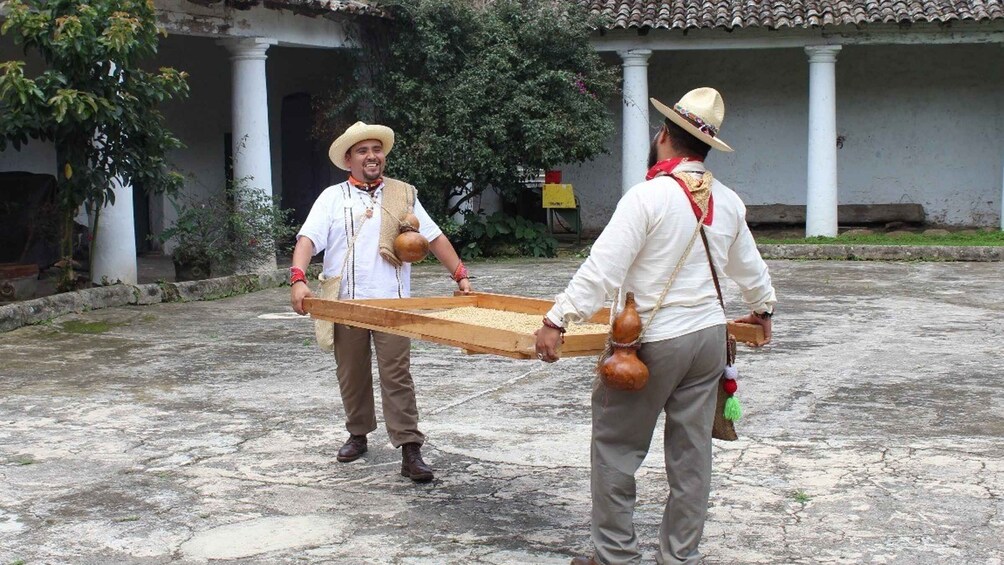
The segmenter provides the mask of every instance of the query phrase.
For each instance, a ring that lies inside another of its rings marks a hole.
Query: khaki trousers
[[[418,414],[414,384],[410,371],[410,338],[334,324],[334,354],[336,362],[336,372],[343,404],[346,414],[346,427],[350,434],[365,435],[377,429],[371,362],[371,337],[376,350],[385,425],[392,445],[396,448],[407,443],[423,444],[425,437],[418,429]]]
[[[633,521],[636,492],[635,474],[647,454],[660,412],[665,412],[665,461],[669,490],[660,531],[657,563],[696,565],[700,559],[698,547],[702,535],[710,490],[711,470],[711,436],[718,382],[724,367],[725,327],[718,325],[672,339],[643,344],[638,356],[649,368],[650,378],[645,388],[637,392],[616,391],[605,387],[598,379],[592,398],[591,490],[592,494],[592,537],[597,561],[604,565],[632,564],[641,562]]]

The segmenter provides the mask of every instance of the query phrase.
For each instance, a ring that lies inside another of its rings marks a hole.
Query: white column
[[[835,70],[836,56],[842,47],[834,45],[805,48],[809,61],[809,110],[806,236],[837,236],[837,213],[838,200],[836,130],[836,91]]]
[[[101,285],[120,283],[137,284],[138,279],[133,192],[132,186],[123,184],[119,178],[113,178],[110,185],[115,198],[98,211],[95,218],[88,218],[93,239],[90,261],[92,284]],[[100,147],[103,142],[101,134],[96,134],[93,143]],[[109,73],[112,77],[118,75],[116,64],[111,64]]]
[[[108,204],[99,211],[97,226],[94,235],[93,255],[90,259],[91,265],[91,280],[94,285],[113,284],[119,282],[129,284],[137,284],[137,268],[133,198],[133,190],[131,186],[122,184],[117,178],[111,182],[114,193],[114,204]],[[94,220],[91,218],[92,230]]]
[[[226,41],[222,43],[231,51],[232,71],[232,106],[233,172],[235,181],[244,182],[245,186],[263,192],[269,197],[273,196],[266,70],[266,50],[277,41],[266,38],[246,38]],[[260,265],[247,265],[250,270],[275,270],[276,264],[274,257]]]
[[[653,51],[640,49],[618,52],[623,61],[623,102],[622,147],[622,192],[625,192],[634,185],[644,180],[647,169],[647,160],[651,141],[650,136],[648,80],[647,71],[648,59]]]

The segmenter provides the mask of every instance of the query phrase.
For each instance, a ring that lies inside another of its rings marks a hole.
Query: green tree
[[[156,25],[154,4],[149,0],[6,0],[7,13],[0,34],[10,35],[26,52],[37,51],[47,67],[37,78],[26,77],[24,61],[0,62],[0,152],[10,144],[17,150],[31,139],[54,142],[57,156],[57,184],[62,232],[61,245],[65,267],[58,283],[63,290],[73,284],[72,255],[73,218],[80,206],[86,204],[94,214],[94,230],[100,229],[97,218],[101,208],[115,199],[111,181],[116,178],[151,192],[174,191],[181,186],[184,177],[168,168],[166,153],[183,145],[166,127],[158,105],[171,98],[188,95],[187,74],[167,67],[153,73],[142,68],[140,62],[156,54],[161,30]]]
[[[322,112],[332,126],[324,135],[335,135],[347,112],[359,114],[393,127],[399,134],[387,171],[420,187],[426,207],[439,216],[454,214],[464,201],[491,187],[511,201],[529,177],[544,169],[589,160],[602,153],[613,126],[606,104],[617,88],[616,70],[604,64],[589,42],[590,18],[577,3],[548,0],[493,0],[485,3],[466,0],[406,0],[382,7],[392,16],[385,31],[365,41],[354,89],[343,96],[330,96]],[[453,196],[461,197],[452,207],[448,203]]]

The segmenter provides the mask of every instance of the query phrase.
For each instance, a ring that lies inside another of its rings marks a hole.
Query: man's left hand
[[[537,338],[535,349],[538,358],[543,361],[549,363],[556,362],[560,357],[559,351],[562,340],[562,333],[558,330],[547,326],[543,326],[534,333]]]
[[[464,294],[469,294],[473,291],[470,283],[468,279],[464,278],[457,282],[460,291]]]

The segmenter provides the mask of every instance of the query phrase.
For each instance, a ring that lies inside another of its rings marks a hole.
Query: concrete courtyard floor
[[[565,359],[554,365],[481,356],[414,341],[413,364],[428,460],[438,472],[434,483],[417,486],[399,475],[399,453],[390,447],[381,423],[365,458],[347,465],[336,462],[335,453],[346,436],[331,357],[313,347],[311,323],[288,317],[288,288],[211,301],[103,309],[0,335],[0,564],[315,563],[364,564],[560,564],[589,551],[589,399],[593,358]],[[794,563],[998,564],[1004,563],[1004,377],[1004,266],[1000,263],[775,262],[770,262],[780,296],[774,344],[758,351],[740,348],[740,394],[745,410],[738,443],[716,443],[713,489],[702,549],[707,564]],[[472,267],[477,290],[551,298],[574,273],[578,260],[482,263]],[[661,428],[640,474],[636,524],[647,562],[651,562],[665,496]],[[453,286],[437,266],[419,266],[415,276],[415,295],[448,294]],[[729,283],[730,313],[742,314],[736,287]]]

